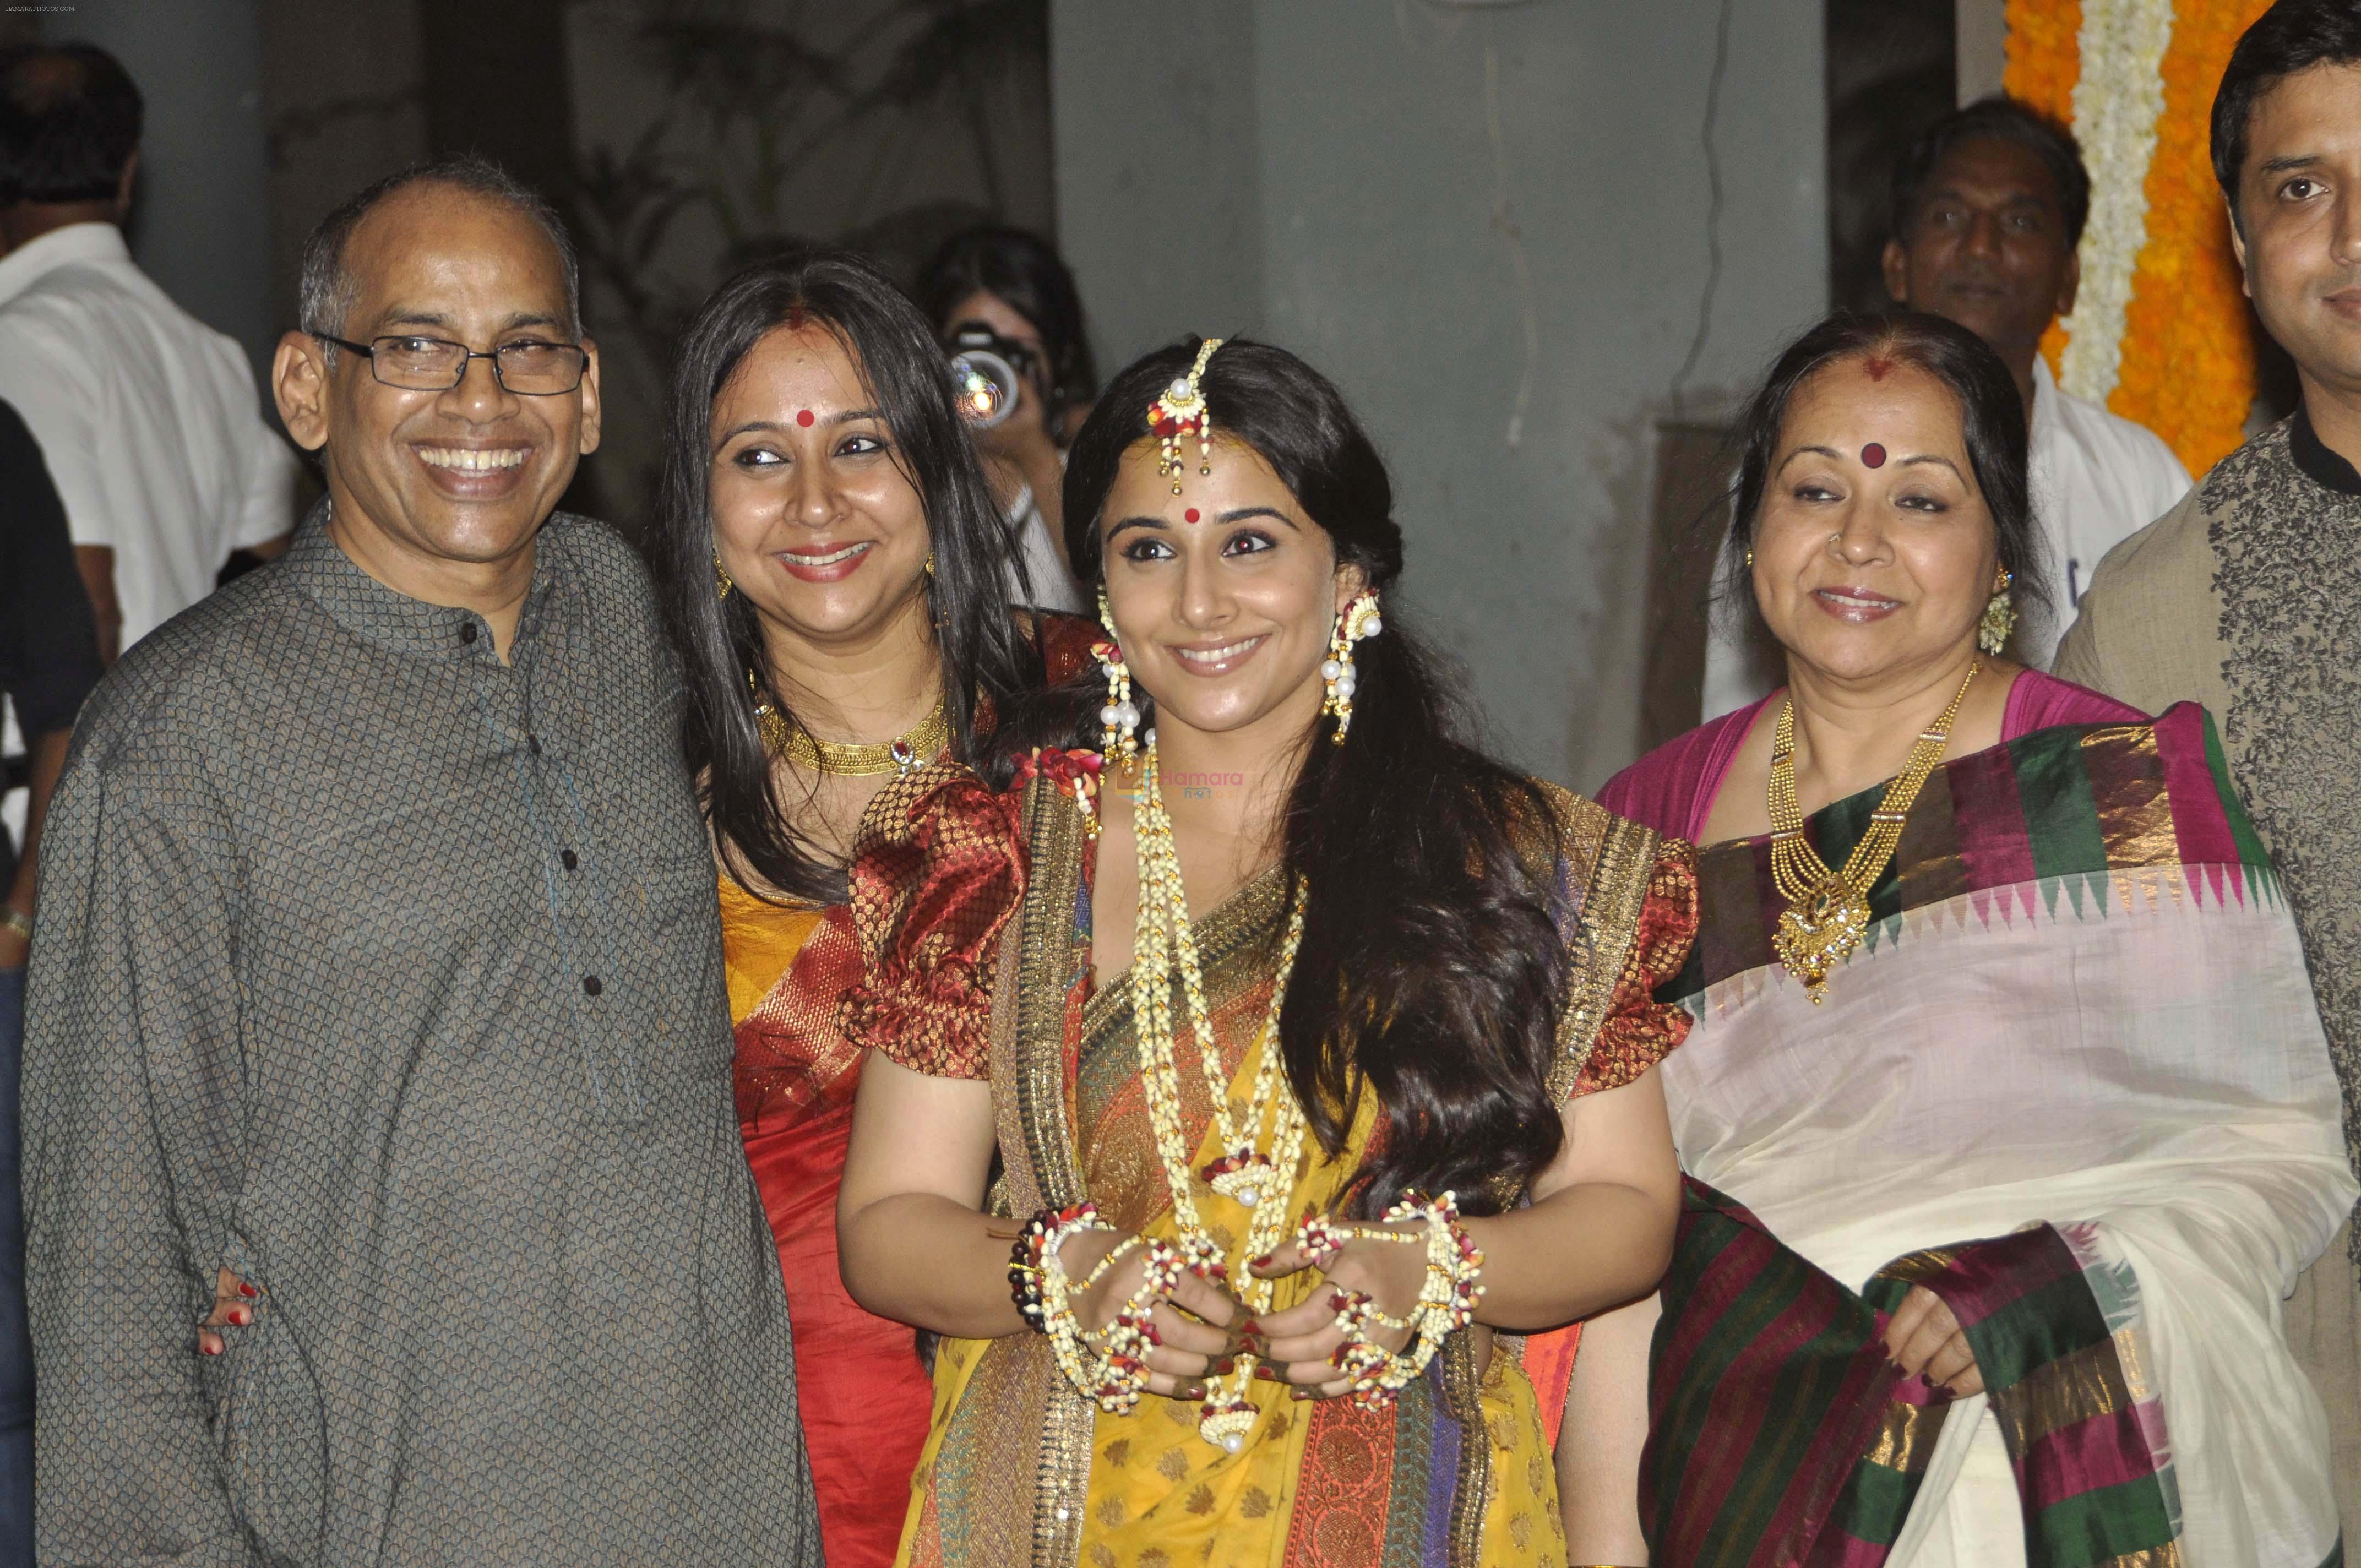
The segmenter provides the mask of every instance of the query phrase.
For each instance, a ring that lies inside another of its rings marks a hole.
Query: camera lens
[[[962,418],[973,428],[989,429],[1004,422],[1016,410],[1022,386],[1016,369],[1002,356],[984,349],[969,349],[953,355],[949,363],[955,404]]]

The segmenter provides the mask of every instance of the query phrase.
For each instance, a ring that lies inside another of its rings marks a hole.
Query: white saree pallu
[[[1766,839],[1733,841],[1702,853],[1703,937],[1679,989],[1697,1025],[1662,1071],[1691,1197],[1658,1331],[1642,1498],[1658,1562],[1958,1565],[2103,1563],[2314,1565],[2339,1561],[2325,1418],[2284,1343],[2279,1304],[2356,1201],[2338,1123],[2338,1095],[2290,915],[2227,779],[2205,715],[2182,706],[2151,724],[2050,728],[1944,765],[1928,779],[1871,902],[1873,928],[1814,1004],[1772,953],[1777,913]],[[1913,1283],[1936,1290],[1961,1321],[1991,1392],[1958,1402],[1886,1366],[1877,1332]],[[1868,826],[1875,791],[1831,805],[1807,825],[1822,858],[1837,865]]]

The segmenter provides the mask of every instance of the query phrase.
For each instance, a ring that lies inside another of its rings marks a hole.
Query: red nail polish
[[[1239,1330],[1242,1335],[1263,1337],[1265,1332],[1256,1318],[1247,1318]]]
[[[1224,1376],[1232,1375],[1235,1369],[1235,1358],[1225,1357],[1216,1364],[1214,1370],[1217,1375]]]
[[[252,1321],[250,1310],[243,1307],[233,1307],[227,1314],[227,1321],[237,1326],[248,1326]]]
[[[258,1289],[250,1283],[240,1281],[238,1288],[240,1294],[248,1299],[257,1299],[259,1295]]]
[[[1280,1381],[1279,1374],[1267,1365],[1258,1365],[1254,1368],[1252,1376],[1257,1379],[1270,1381]]]
[[[1268,1268],[1274,1259],[1271,1254],[1267,1253],[1250,1259],[1248,1266],[1254,1268]]]
[[[1142,1326],[1142,1333],[1150,1344],[1161,1347],[1163,1343],[1159,1332],[1152,1321]]]
[[[222,1354],[223,1347],[220,1343],[201,1338],[199,1348],[202,1354],[208,1355],[218,1355]]]

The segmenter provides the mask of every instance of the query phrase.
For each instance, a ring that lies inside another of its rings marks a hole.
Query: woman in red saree
[[[845,898],[844,859],[880,786],[930,762],[962,756],[996,703],[1043,679],[1044,661],[1076,667],[1089,639],[1053,617],[1029,628],[1006,611],[1006,533],[957,413],[929,325],[888,280],[857,258],[822,253],[755,267],[718,291],[686,334],[675,372],[656,573],[686,685],[685,743],[714,833],[741,1131],[776,1244],[792,1314],[797,1387],[832,1568],[879,1568],[891,1561],[910,1476],[927,1432],[931,1386],[916,1330],[862,1310],[845,1292],[838,1272],[833,1219],[861,1056],[836,1029],[837,1003],[862,969]]]

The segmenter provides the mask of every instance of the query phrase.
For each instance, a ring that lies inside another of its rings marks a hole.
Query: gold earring
[[[1332,744],[1343,745],[1349,726],[1358,677],[1354,666],[1353,646],[1358,641],[1379,634],[1384,628],[1378,610],[1378,595],[1370,589],[1355,596],[1339,614],[1332,637],[1331,657],[1321,664],[1321,674],[1327,685],[1322,713],[1336,718],[1336,726],[1331,736]]]
[[[1754,551],[1750,547],[1744,554],[1744,563],[1747,569],[1751,571],[1754,564]]]
[[[2018,619],[2009,590],[2014,576],[2004,567],[1999,574],[1998,586],[1987,604],[1978,628],[1977,643],[1981,650],[1989,655],[1998,655],[2006,644]]]
[[[923,565],[924,574],[930,577],[936,576],[936,562],[934,553],[930,550],[928,554]]]
[[[726,601],[735,585],[723,565],[716,549],[713,559],[718,600]]]
[[[1143,715],[1132,697],[1130,674],[1116,639],[1104,586],[1098,595],[1100,620],[1108,635],[1105,641],[1094,643],[1091,652],[1101,665],[1107,683],[1107,699],[1099,713],[1103,727],[1102,755],[1120,758],[1128,763],[1139,751],[1136,734]]]

